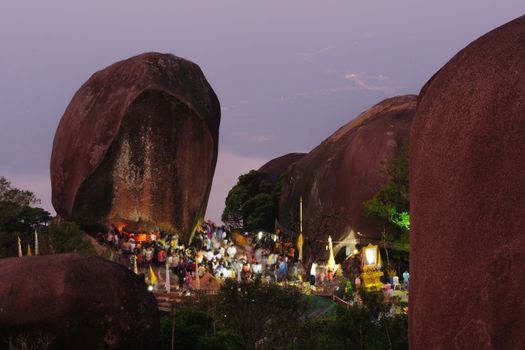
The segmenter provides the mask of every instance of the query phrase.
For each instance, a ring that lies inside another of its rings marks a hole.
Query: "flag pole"
[[[170,283],[170,279],[168,259],[166,259],[166,270],[165,287],[167,292],[170,293],[171,286]]]
[[[303,249],[302,249],[304,241],[303,236],[303,205],[302,194],[300,197],[300,233],[298,238],[297,245],[299,250],[298,259],[301,263],[303,260]]]
[[[300,234],[302,234],[303,228],[303,205],[302,194],[300,197]]]
[[[196,282],[196,289],[199,290],[200,290],[201,285],[200,284],[199,267],[199,257],[198,259],[196,255],[195,263],[196,263],[195,267],[196,273],[195,272]]]

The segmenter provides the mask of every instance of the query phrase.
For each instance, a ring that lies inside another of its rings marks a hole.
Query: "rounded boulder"
[[[124,267],[97,256],[71,253],[55,255],[0,259],[0,348],[8,347],[9,342],[17,344],[25,339],[26,345],[37,346],[39,341],[48,344],[50,349],[155,349],[159,327],[159,318],[156,300],[148,290],[144,280]]]
[[[521,17],[488,33],[470,44],[449,61],[422,89],[410,137],[411,259],[409,332],[411,349],[525,349],[525,299],[522,294],[525,283],[525,237],[523,229],[525,181],[525,17]]]
[[[297,232],[299,228],[299,208],[300,196],[303,196],[303,215],[304,249],[305,262],[310,263],[314,260],[326,258],[325,248],[330,234],[334,240],[336,252],[345,245],[338,242],[358,237],[357,232],[367,239],[377,239],[381,237],[381,227],[373,220],[363,215],[363,202],[373,197],[387,180],[383,170],[383,162],[398,154],[407,145],[410,126],[416,108],[416,95],[407,95],[387,99],[375,105],[342,127],[313,150],[290,167],[282,189],[279,207],[279,218],[280,224]]]
[[[217,97],[197,64],[170,54],[145,53],[114,64],[94,74],[74,95],[60,122],[54,139],[51,161],[52,203],[58,214],[64,218],[73,220],[89,231],[105,230],[112,224],[120,226],[128,225],[136,230],[150,230],[157,227],[167,231],[180,233],[183,238],[189,238],[195,226],[204,216],[217,160],[220,107]]]

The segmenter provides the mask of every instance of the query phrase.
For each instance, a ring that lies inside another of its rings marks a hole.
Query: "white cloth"
[[[253,264],[252,267],[252,271],[257,274],[263,273],[262,272],[262,265],[259,263],[255,264]]]
[[[311,269],[310,271],[310,275],[315,276],[317,272],[316,269],[317,271],[317,265],[318,267],[317,263],[313,262],[315,263],[312,263]]]
[[[210,261],[213,259],[214,255],[212,251],[208,251],[207,253],[206,251],[206,258],[209,262]]]
[[[230,257],[234,257],[236,255],[237,251],[235,247],[236,246],[231,246],[227,248],[227,253]]]

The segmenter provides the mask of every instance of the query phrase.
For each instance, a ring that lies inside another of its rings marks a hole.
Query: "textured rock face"
[[[354,233],[360,232],[368,237],[380,237],[380,229],[370,220],[362,215],[362,203],[372,197],[386,180],[381,171],[381,163],[399,152],[408,139],[409,130],[415,109],[416,96],[410,95],[388,99],[374,106],[340,129],[296,163],[289,168],[290,174],[283,186],[279,208],[279,220],[284,226],[297,228],[299,219],[299,196],[303,195],[303,207],[305,243],[304,248],[305,262],[311,261],[314,257],[325,254],[325,246],[329,233],[337,242]]]
[[[155,349],[159,323],[159,319],[156,301],[141,278],[120,265],[99,257],[79,254],[62,254],[58,255],[0,259],[0,348],[4,348],[6,338],[25,335],[34,340],[39,336],[46,336],[53,341],[51,349]]]
[[[147,229],[156,226],[188,236],[196,223],[204,215],[217,159],[220,110],[218,99],[198,66],[188,61],[169,54],[147,53],[114,64],[96,73],[77,91],[62,117],[55,136],[51,161],[52,202],[59,216],[74,220],[86,228],[98,229],[111,223],[127,223]]]
[[[269,161],[258,170],[265,173],[268,175],[268,179],[273,182],[277,181],[282,174],[293,164],[303,158],[307,154],[303,153],[290,153]]]
[[[485,35],[462,50],[430,80],[422,90],[410,138],[411,250],[410,329],[410,348],[415,349],[525,349],[525,299],[523,293],[525,282],[525,237],[523,229],[525,181],[525,17],[521,17]]]

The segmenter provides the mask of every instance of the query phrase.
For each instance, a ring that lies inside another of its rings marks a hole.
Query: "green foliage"
[[[20,236],[22,243],[22,248],[27,247],[27,242],[31,241],[30,235],[23,233],[23,234],[16,232],[0,232],[0,257],[14,257],[18,256],[18,245],[17,240]],[[25,252],[24,248],[23,250],[24,254]]]
[[[199,348],[199,338],[213,333],[213,319],[208,315],[203,312],[196,310],[190,310],[177,311],[175,318],[175,327],[176,331],[175,338],[175,349],[195,349]]]
[[[365,306],[361,307],[355,306],[347,310],[330,301],[316,297],[307,297],[299,293],[295,288],[263,283],[259,280],[249,283],[239,283],[233,280],[227,280],[216,298],[203,300],[181,306],[175,311],[175,349],[217,350],[266,349],[316,349],[320,350],[341,349],[408,349],[408,321],[406,315],[389,316],[391,305],[383,302],[382,293],[367,293],[363,290],[359,291]],[[169,349],[171,344],[172,316],[161,318],[160,349]],[[328,308],[336,311],[329,314],[318,311]]]
[[[380,295],[364,293],[363,297],[366,307],[353,307],[348,310],[338,307],[335,317],[307,320],[300,325],[294,349],[332,350],[341,349],[408,349],[408,324],[406,315],[398,315],[391,317],[384,316],[388,311],[389,305],[382,303]]]
[[[186,308],[182,308],[175,311],[175,326],[173,329],[173,316],[165,316],[161,318],[160,323],[159,343],[160,343],[159,349],[164,350],[171,349],[172,333],[174,331],[174,348],[181,350],[239,350],[243,349],[239,337],[229,330],[220,330],[214,333],[214,321],[212,317],[205,312],[197,309]]]
[[[0,179],[0,202],[10,202],[22,207],[31,206],[29,205],[41,203],[40,202],[31,191],[23,190],[11,187],[11,184],[5,177],[1,176]]]
[[[404,146],[398,155],[387,161],[382,164],[384,173],[389,178],[388,183],[383,186],[375,196],[363,203],[364,211],[365,215],[378,219],[385,227],[388,234],[397,237],[410,231],[409,200],[408,155],[408,147]]]
[[[222,320],[224,327],[233,330],[242,340],[244,348],[253,350],[258,342],[259,348],[270,349],[282,349],[291,348],[298,324],[298,319],[306,307],[299,291],[294,288],[284,288],[274,284],[263,284],[259,278],[252,283],[239,283],[234,280],[228,280],[220,290],[218,315],[223,315]]]
[[[93,246],[76,224],[72,222],[65,221],[60,223],[52,223],[49,227],[48,233],[41,236],[47,241],[51,253],[81,252],[86,253],[95,254],[96,252]]]
[[[11,187],[10,181],[0,176],[0,232],[17,232],[23,234],[29,233],[36,229],[40,229],[46,226],[51,219],[50,213],[40,208],[32,207],[33,204],[39,203],[39,201],[31,191],[26,191]]]
[[[253,232],[261,230],[271,232],[274,230],[274,225],[282,180],[274,184],[267,180],[266,174],[252,169],[249,173],[240,176],[237,183],[229,192],[225,202],[225,208],[222,215],[223,222],[231,228],[240,230]]]
[[[173,325],[173,320],[172,316],[162,316],[160,319],[160,326],[158,340],[159,345],[158,348],[160,350],[171,350],[171,344]]]
[[[227,330],[223,330],[215,333],[215,334],[207,336],[201,338],[199,344],[202,350],[243,350],[244,348],[241,340],[237,334],[232,331]]]
[[[18,256],[18,237],[20,237],[22,244],[22,252],[26,254],[28,242],[33,247],[33,233],[36,228],[40,232],[46,230],[51,217],[49,213],[41,208],[30,206],[40,202],[32,192],[13,188],[8,180],[4,177],[0,177],[0,257],[10,257]]]
[[[36,229],[40,230],[46,227],[47,223],[51,220],[50,214],[42,208],[26,207],[20,207],[13,203],[7,202],[0,202],[0,231],[7,232],[11,232],[30,233]]]

